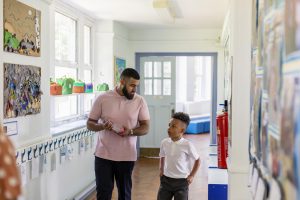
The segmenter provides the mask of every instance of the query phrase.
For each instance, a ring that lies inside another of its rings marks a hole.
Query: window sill
[[[50,127],[50,132],[52,136],[56,136],[64,134],[68,132],[76,130],[81,128],[86,127],[86,119],[81,120],[75,121],[69,123],[63,124],[62,125],[51,128]]]
[[[49,95],[52,97],[63,97],[74,96],[89,95],[93,95],[96,93],[73,93],[71,94],[57,95]]]
[[[76,93],[68,94],[54,95],[49,95],[52,97],[62,97],[75,96],[90,95],[96,95],[101,94],[104,92],[102,91],[95,91],[91,93]]]

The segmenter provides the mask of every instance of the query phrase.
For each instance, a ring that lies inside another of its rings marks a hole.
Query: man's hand
[[[104,120],[103,126],[105,130],[107,130],[111,131],[112,130],[112,126],[113,126],[112,122],[108,120],[106,120],[105,122]]]
[[[128,127],[122,127],[125,129],[123,131],[118,133],[119,135],[123,137],[128,136],[132,135],[131,134],[131,129],[126,128]]]

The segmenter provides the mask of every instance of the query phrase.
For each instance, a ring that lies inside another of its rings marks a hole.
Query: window
[[[209,56],[198,56],[194,57],[194,81],[195,79],[194,86],[194,101],[204,100],[208,100],[210,99],[211,91],[211,74],[212,62],[212,58]]]
[[[181,102],[189,101],[193,102],[194,101],[211,100],[211,75],[213,64],[213,56],[176,56],[176,90],[178,91],[176,94],[176,101]]]
[[[57,12],[55,14],[55,59],[59,61],[66,61],[71,63],[75,63],[76,61],[76,21],[73,19]]]
[[[54,23],[55,25],[55,63],[53,76],[55,80],[65,77],[74,79],[76,81],[82,81],[86,83],[93,83],[93,75],[91,39],[91,34],[92,26],[89,24],[85,24],[85,20],[84,17],[73,18],[66,14],[56,11]],[[84,94],[74,94],[68,95],[52,96],[54,109],[51,109],[55,112],[51,115],[52,127],[78,118],[81,118],[90,111],[95,94],[88,94],[82,93]]]
[[[91,46],[91,28],[87,26],[84,26],[84,64],[90,65],[91,63],[91,58],[90,54]]]
[[[144,78],[145,76],[144,84],[144,95],[159,95],[170,96],[171,94],[171,62],[167,61],[158,61],[150,62],[152,61],[148,61],[144,63]]]

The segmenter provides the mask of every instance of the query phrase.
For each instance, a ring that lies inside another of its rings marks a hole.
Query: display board
[[[250,96],[253,97],[251,104],[251,122],[250,145],[250,153],[251,161],[255,164],[255,168],[260,171],[260,177],[264,179],[268,189],[272,190],[271,180],[276,182],[276,186],[281,192],[282,199],[300,199],[300,138],[299,134],[300,116],[300,34],[300,0],[253,0],[253,10],[252,17],[253,21],[252,32],[252,70],[253,72],[251,80],[253,88]],[[269,195],[273,194],[265,192]]]

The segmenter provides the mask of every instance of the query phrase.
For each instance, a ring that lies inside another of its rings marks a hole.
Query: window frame
[[[91,70],[91,82],[94,83],[94,72],[95,74],[94,63],[94,20],[87,16],[81,13],[77,10],[66,5],[60,2],[55,2],[54,8],[51,12],[52,17],[51,20],[52,34],[51,41],[52,45],[50,71],[50,77],[55,77],[55,73],[56,67],[64,67],[72,69],[76,69],[77,73],[77,80],[83,80],[84,76],[84,70]],[[52,112],[50,113],[51,127],[55,127],[64,124],[68,123],[85,118],[90,111],[84,112],[84,103],[85,95],[91,95],[91,93],[82,93],[80,94],[73,94],[60,96],[50,96],[50,105]],[[56,13],[58,13],[75,20],[76,25],[75,46],[75,62],[70,62],[62,60],[57,60],[55,54],[55,17]],[[57,119],[55,117],[55,98],[63,98],[69,96],[74,95],[77,97],[77,114],[64,117]],[[90,52],[90,63],[85,65],[84,58],[84,27],[86,26],[90,28],[90,46],[89,44]]]

